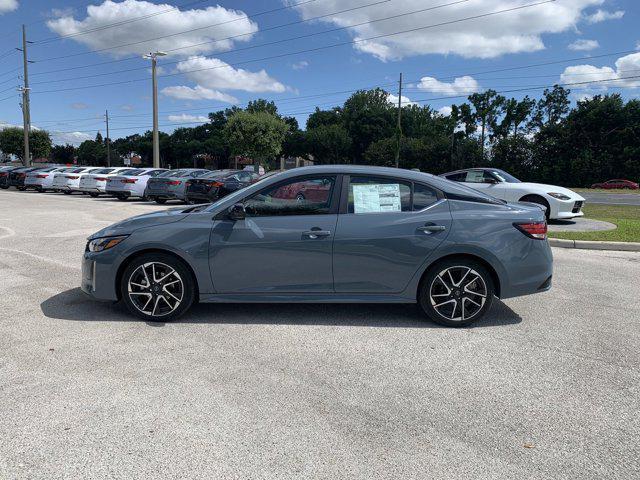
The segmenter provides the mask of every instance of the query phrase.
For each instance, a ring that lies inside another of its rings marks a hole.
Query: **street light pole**
[[[144,58],[151,59],[152,63],[152,86],[153,94],[152,92],[153,104],[153,168],[160,168],[159,138],[158,127],[158,109],[157,86],[157,77],[156,73],[157,63],[157,57],[166,55],[166,53],[157,51],[144,56]]]
[[[108,110],[105,111],[106,129],[106,136],[107,158],[107,167],[111,167],[110,143],[109,130],[109,117]]]

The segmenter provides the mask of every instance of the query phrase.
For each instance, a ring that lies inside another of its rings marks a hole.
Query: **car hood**
[[[523,188],[534,192],[547,194],[550,193],[560,193],[568,196],[573,200],[580,201],[584,201],[584,198],[575,192],[569,189],[563,187],[552,185],[526,182],[522,182],[517,184],[519,188]]]
[[[182,220],[189,215],[193,208],[178,207],[172,209],[144,214],[128,218],[122,221],[111,225],[91,235],[88,240],[107,236],[126,235],[130,234],[139,229],[149,227],[177,222]]]

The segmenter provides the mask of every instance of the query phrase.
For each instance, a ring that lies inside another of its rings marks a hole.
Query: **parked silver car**
[[[130,198],[138,197],[147,200],[147,184],[150,179],[163,176],[171,171],[164,169],[145,168],[122,172],[109,178],[105,187],[106,193],[110,195],[115,196],[118,200],[125,201]]]
[[[160,177],[150,179],[147,183],[147,197],[152,200],[160,204],[164,203],[168,200],[175,200],[186,201],[186,182],[190,179],[197,178],[211,171],[203,169],[181,169],[173,171],[171,175],[167,174]]]

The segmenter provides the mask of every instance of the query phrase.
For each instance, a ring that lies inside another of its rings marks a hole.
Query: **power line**
[[[220,68],[227,68],[267,60],[275,59],[298,54],[315,52],[337,47],[356,44],[376,39],[383,38],[437,27],[500,14],[555,2],[557,0],[545,0],[545,1],[529,4],[519,6],[464,18],[395,32],[349,41],[318,47],[280,54],[266,57],[228,64],[192,70],[188,70],[172,74],[160,75],[159,78],[166,78],[191,73],[214,70]],[[113,85],[119,85],[145,81],[149,78],[141,78],[139,79],[131,79],[123,81],[76,87],[40,91],[35,93],[51,93],[101,87]]]

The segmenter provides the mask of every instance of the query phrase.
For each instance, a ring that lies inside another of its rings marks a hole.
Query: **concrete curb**
[[[549,243],[552,247],[581,249],[592,250],[604,250],[623,251],[640,252],[640,243],[628,242],[617,242],[572,240],[553,238],[548,238]]]

